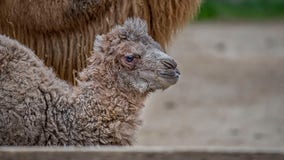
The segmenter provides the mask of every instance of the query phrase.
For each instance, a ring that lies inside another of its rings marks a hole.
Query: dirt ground
[[[169,54],[173,56],[178,62],[181,73],[181,77],[178,84],[163,92],[159,92],[151,95],[146,104],[147,104],[143,115],[144,125],[139,132],[137,145],[192,146],[236,146],[284,148],[284,22],[257,22],[251,23],[237,22],[228,24],[226,23],[216,22],[214,23],[205,23],[191,24],[178,34],[169,50]]]

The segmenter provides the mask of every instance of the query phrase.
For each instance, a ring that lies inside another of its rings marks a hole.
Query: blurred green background
[[[255,20],[278,19],[284,19],[284,0],[203,0],[203,4],[202,4],[200,13],[197,19],[201,21],[208,20]]]

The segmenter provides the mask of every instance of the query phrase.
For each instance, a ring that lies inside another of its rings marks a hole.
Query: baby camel
[[[177,65],[174,60],[163,52],[159,44],[154,41],[147,33],[147,26],[145,22],[139,19],[128,19],[124,25],[116,27],[107,34],[96,37],[93,54],[88,61],[88,66],[80,73],[77,79],[79,86],[71,86],[64,81],[57,78],[54,72],[46,67],[41,60],[35,56],[33,52],[17,42],[4,36],[0,36],[0,145],[131,145],[134,140],[134,136],[137,129],[141,124],[139,117],[145,99],[148,94],[158,89],[165,89],[177,82],[180,73],[176,67]]]

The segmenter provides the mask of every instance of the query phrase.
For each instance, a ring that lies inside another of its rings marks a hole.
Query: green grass
[[[269,19],[278,19],[283,18],[284,20],[284,0],[237,0],[239,1],[233,0],[203,0],[203,3],[201,7],[200,13],[197,19],[200,20],[213,20],[217,19],[226,20],[253,20],[260,19],[258,20]]]

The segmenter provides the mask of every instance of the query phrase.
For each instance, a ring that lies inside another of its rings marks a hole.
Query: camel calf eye
[[[134,56],[127,56],[125,57],[127,62],[132,62],[134,60]]]

